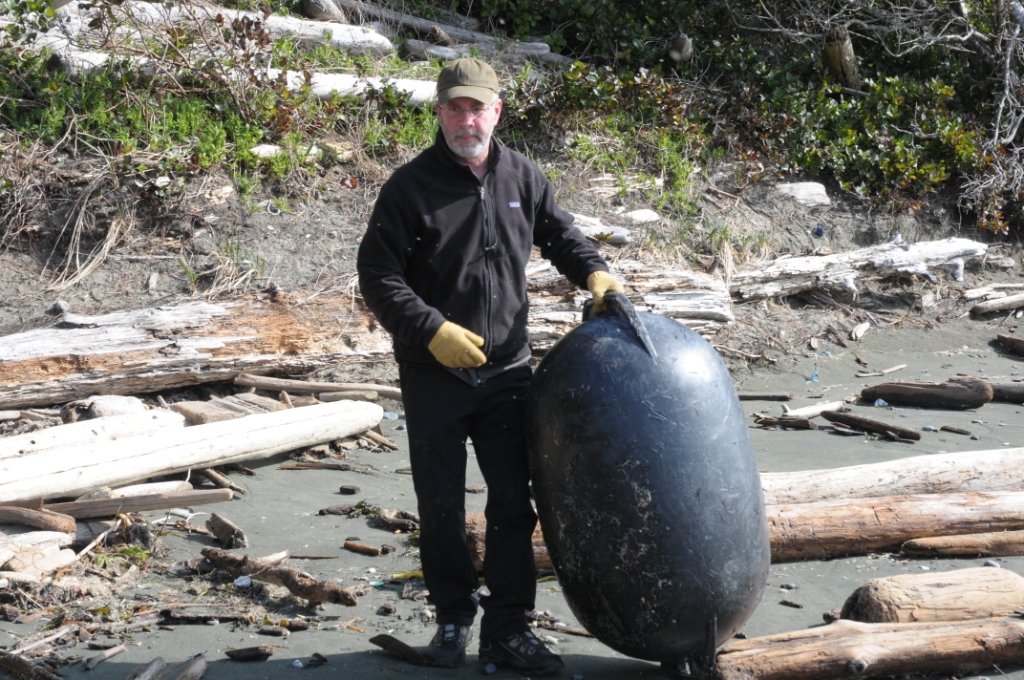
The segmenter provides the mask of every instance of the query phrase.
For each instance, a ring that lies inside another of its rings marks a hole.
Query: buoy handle
[[[625,294],[617,292],[609,292],[604,295],[605,305],[605,311],[599,314],[593,313],[593,300],[588,300],[584,303],[583,314],[583,323],[587,322],[593,319],[610,316],[620,318],[627,322],[636,334],[644,347],[651,357],[657,359],[657,354],[646,328],[635,309],[633,305]]]

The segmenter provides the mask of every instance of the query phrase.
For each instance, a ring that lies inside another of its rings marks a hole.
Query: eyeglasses
[[[465,113],[469,113],[473,119],[478,119],[493,108],[493,104],[485,106],[476,106],[464,109],[456,106],[444,105],[439,106],[440,111],[448,117],[455,119],[461,118]]]

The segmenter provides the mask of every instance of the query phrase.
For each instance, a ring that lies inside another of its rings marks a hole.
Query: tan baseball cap
[[[462,97],[469,97],[488,105],[492,103],[498,98],[499,86],[496,74],[492,68],[484,61],[471,57],[466,57],[455,60],[446,65],[440,73],[437,83],[437,104],[442,104],[452,99]]]

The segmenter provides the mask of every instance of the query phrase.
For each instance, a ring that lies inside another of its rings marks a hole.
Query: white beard
[[[489,139],[483,139],[475,133],[465,134],[454,136],[445,135],[446,142],[453,153],[462,158],[474,158],[478,156],[486,150]]]

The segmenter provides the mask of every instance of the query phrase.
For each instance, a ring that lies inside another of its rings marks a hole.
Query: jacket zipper
[[[485,307],[485,342],[484,351],[485,355],[489,355],[492,343],[492,330],[491,325],[492,305],[491,254],[495,246],[487,246],[492,228],[485,186],[481,183],[479,190],[484,220],[484,275],[486,302]]]

